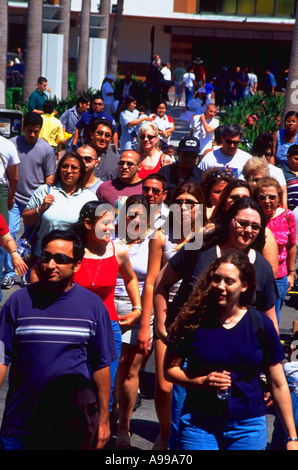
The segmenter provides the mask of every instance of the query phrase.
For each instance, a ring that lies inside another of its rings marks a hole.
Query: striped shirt
[[[89,377],[89,369],[96,370],[109,366],[111,362],[117,358],[115,343],[109,315],[102,301],[94,294],[76,284],[70,289],[55,298],[47,291],[43,290],[42,284],[36,283],[12,294],[2,308],[0,319],[1,363],[10,365],[9,380],[9,387],[2,426],[2,430],[6,435],[17,436],[23,435],[28,432],[33,408],[46,382],[58,375],[76,373]]]
[[[288,206],[290,210],[294,210],[298,205],[298,176],[294,173],[291,170],[288,166],[289,165],[285,165],[281,167],[281,168],[285,177],[287,186],[287,190]]]

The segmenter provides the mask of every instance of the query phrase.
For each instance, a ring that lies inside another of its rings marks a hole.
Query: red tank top
[[[144,169],[143,166],[141,168],[138,173],[138,174],[141,179],[145,179],[148,175],[155,173],[157,173],[162,166],[163,166],[164,158],[164,154],[161,154],[161,155],[156,166],[154,168],[150,169]]]
[[[100,297],[105,305],[110,315],[110,319],[118,321],[118,315],[115,307],[114,298],[114,293],[119,269],[119,265],[115,253],[115,248],[114,243],[112,243],[113,249],[113,255],[107,258],[96,259],[84,257],[79,271],[74,274],[73,281],[86,288]]]

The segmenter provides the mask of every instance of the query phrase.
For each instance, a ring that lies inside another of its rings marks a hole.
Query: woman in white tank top
[[[153,308],[154,286],[155,280],[162,266],[188,241],[196,235],[199,236],[206,221],[205,202],[203,191],[197,183],[183,183],[176,188],[172,195],[169,218],[165,225],[151,236],[149,244],[149,248],[148,271],[143,292],[143,311],[141,323],[145,326],[140,331],[144,335],[144,339],[139,335],[140,342],[145,341],[146,336],[145,329],[148,328]],[[155,406],[160,425],[160,431],[153,448],[155,450],[167,450],[170,433],[171,419],[172,385],[164,379],[163,372],[163,361],[166,348],[164,341],[167,335],[167,325],[159,325],[155,323],[154,347],[155,355],[155,375],[156,379],[155,390]],[[170,301],[174,296],[180,284],[176,284],[171,292]]]

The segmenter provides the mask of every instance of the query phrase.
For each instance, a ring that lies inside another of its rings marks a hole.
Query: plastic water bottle
[[[222,391],[223,390],[218,390],[217,393],[217,398],[220,400],[227,400],[231,395],[231,391],[229,386],[227,389]],[[220,372],[223,372],[223,369],[221,369]]]
[[[221,391],[219,390],[217,393],[217,398],[220,400],[228,400],[226,399],[230,398],[231,394],[230,388],[225,389],[227,390]]]

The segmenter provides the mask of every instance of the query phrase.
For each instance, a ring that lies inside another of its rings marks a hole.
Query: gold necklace
[[[85,257],[86,262],[86,266],[89,276],[91,282],[91,286],[93,287],[95,286],[95,282],[101,265],[101,258],[87,258]],[[92,277],[88,264],[90,259],[97,259],[98,263],[98,266],[94,277]]]
[[[219,318],[220,323],[223,325],[229,325],[240,313],[240,311],[238,311],[230,320],[226,320],[224,321]]]

